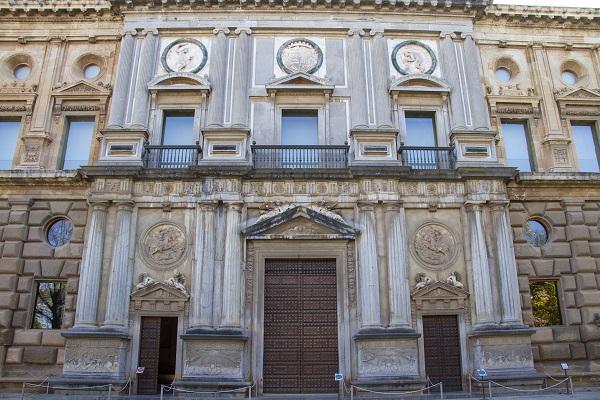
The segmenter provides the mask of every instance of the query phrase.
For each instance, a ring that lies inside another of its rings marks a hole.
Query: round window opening
[[[28,77],[31,71],[31,69],[28,65],[24,64],[19,64],[21,65],[16,66],[13,72],[15,79],[20,80],[22,80]]]
[[[508,82],[510,81],[512,77],[512,73],[509,69],[504,67],[499,67],[501,68],[496,69],[495,74],[497,79],[502,82]]]
[[[84,77],[87,79],[92,79],[97,77],[100,73],[100,67],[96,64],[88,64],[84,69]]]
[[[541,247],[545,245],[548,241],[548,230],[544,224],[537,220],[528,220],[524,227],[524,234],[527,241],[534,246]]]
[[[566,70],[562,72],[561,77],[562,81],[566,84],[569,85],[573,85],[577,82],[578,78],[576,73],[570,70]]]
[[[56,220],[51,223],[47,231],[47,240],[49,244],[53,247],[59,247],[69,242],[71,239],[73,231],[73,225],[71,221],[65,218],[61,218]]]

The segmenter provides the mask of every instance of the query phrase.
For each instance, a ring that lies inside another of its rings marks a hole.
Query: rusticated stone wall
[[[0,362],[3,367],[3,375],[9,377],[45,376],[61,372],[64,355],[64,339],[60,333],[73,325],[78,284],[79,268],[83,247],[84,234],[87,217],[87,204],[85,199],[41,200],[24,198],[0,201],[0,247],[2,254],[0,261],[0,335],[2,347]],[[66,287],[62,330],[31,329],[38,280],[64,282]],[[51,247],[46,240],[46,227],[54,217],[65,216],[73,222],[73,234],[70,242],[57,248]]]

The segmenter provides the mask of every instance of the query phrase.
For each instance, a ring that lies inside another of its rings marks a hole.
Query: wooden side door
[[[138,375],[138,394],[156,394],[158,391],[158,377],[160,346],[160,339],[161,317],[142,317],[141,324],[141,330],[139,358],[138,367],[144,367],[144,372]]]
[[[441,315],[439,316],[423,316],[423,332],[426,374],[434,384],[439,382],[443,382],[444,390],[451,391],[455,391],[462,390],[461,368],[459,335],[457,317],[456,315]]]

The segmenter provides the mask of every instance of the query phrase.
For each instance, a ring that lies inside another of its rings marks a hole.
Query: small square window
[[[558,282],[555,280],[538,280],[530,282],[530,289],[533,314],[534,327],[541,327],[561,325],[562,321],[558,291]]]
[[[13,158],[21,125],[21,121],[18,119],[0,119],[0,142],[3,144],[0,147],[0,169],[5,170],[11,169],[12,167]]]
[[[192,145],[195,143],[194,132],[194,110],[182,110],[180,111],[165,111],[163,120],[162,141],[162,145],[169,145],[173,146],[178,145]]]
[[[318,145],[318,110],[282,110],[281,133],[281,145]]]
[[[94,119],[89,119],[69,118],[67,122],[67,132],[63,156],[62,169],[67,170],[77,169],[88,163],[91,145],[94,133],[95,122]]]
[[[63,320],[65,297],[65,283],[56,281],[36,281],[36,290],[35,305],[32,323],[32,329],[61,329]]]
[[[409,112],[405,112],[406,136],[404,142],[404,146],[434,147],[437,145],[436,134],[435,113]]]

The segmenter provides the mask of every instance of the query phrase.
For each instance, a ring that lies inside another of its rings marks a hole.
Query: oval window
[[[561,76],[562,82],[568,85],[573,85],[577,82],[578,78],[576,73],[570,70],[566,70],[562,72]]]
[[[47,240],[51,247],[59,247],[69,242],[72,236],[73,230],[73,225],[71,221],[65,218],[61,218],[53,221],[48,228],[47,233]]]
[[[16,66],[13,72],[15,79],[20,80],[22,80],[28,77],[31,71],[31,69],[28,65],[24,64],[23,64]]]
[[[97,77],[100,73],[100,67],[96,64],[88,64],[84,69],[84,77],[87,79],[92,79]]]
[[[499,67],[501,68],[496,69],[495,74],[497,79],[502,82],[508,82],[511,80],[512,76],[511,72],[509,69],[504,67]]]
[[[534,246],[541,247],[545,245],[548,241],[548,230],[544,224],[537,220],[528,220],[524,227],[524,234],[527,241]]]

